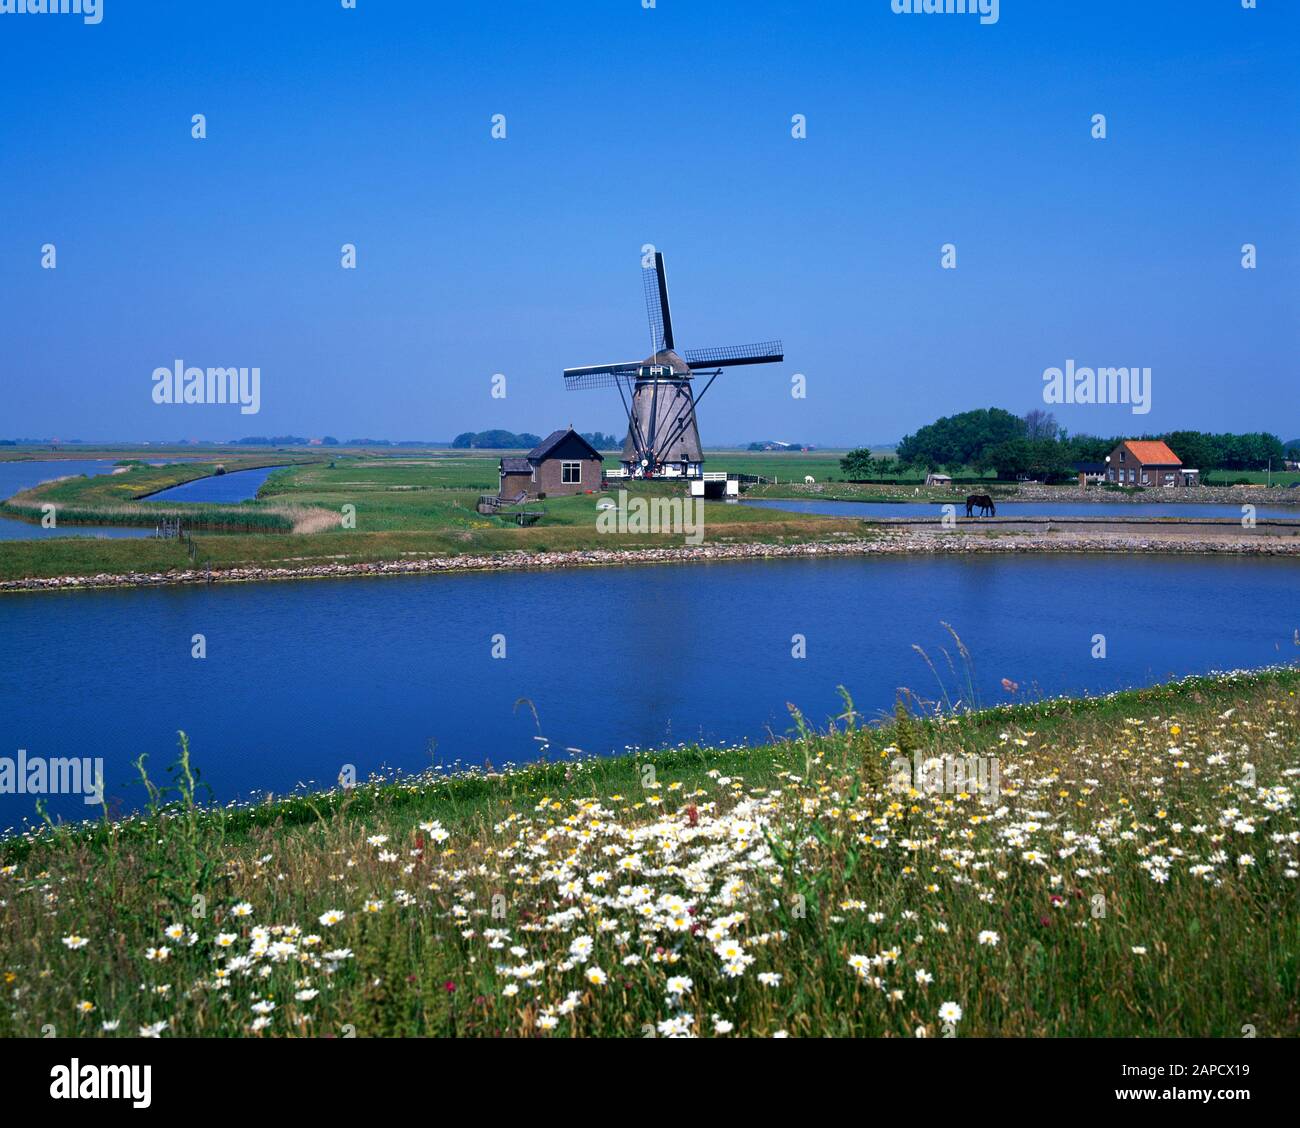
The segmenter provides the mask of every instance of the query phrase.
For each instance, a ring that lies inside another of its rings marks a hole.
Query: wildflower
[[[666,989],[670,996],[679,997],[690,993],[693,988],[693,979],[683,976],[669,977],[666,985]]]
[[[585,976],[588,982],[596,986],[602,986],[606,983],[607,979],[606,973],[598,967],[593,967],[588,969]]]
[[[762,985],[774,988],[780,985],[782,977],[781,973],[764,972],[757,976],[758,980]]]
[[[657,1029],[660,1034],[666,1037],[689,1037],[694,1018],[688,1014],[682,1014],[657,1023]]]
[[[318,919],[320,924],[326,927],[331,927],[339,923],[344,919],[345,915],[343,911],[336,909],[332,909],[322,914]]]
[[[955,1002],[950,1001],[941,1005],[938,1012],[938,1016],[941,1021],[954,1023],[960,1021],[963,1016],[963,1009]]]
[[[247,902],[241,902],[232,907],[230,911],[230,915],[237,918],[250,917],[253,913],[253,908],[251,904]]]
[[[999,933],[989,930],[984,930],[979,933],[977,939],[979,945],[984,946],[997,946],[1000,940]]]
[[[71,950],[78,950],[88,945],[89,940],[76,934],[62,938],[62,943]]]
[[[914,975],[915,981],[920,985],[924,986],[933,982],[933,975],[924,969],[918,969]]]

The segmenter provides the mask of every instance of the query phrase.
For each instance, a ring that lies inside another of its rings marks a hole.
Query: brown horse
[[[979,507],[981,516],[997,516],[993,500],[989,495],[969,495],[966,500],[966,517],[972,517],[974,508]]]

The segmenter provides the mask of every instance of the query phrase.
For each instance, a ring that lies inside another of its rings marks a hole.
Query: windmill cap
[[[668,367],[675,375],[691,375],[691,370],[689,366],[674,350],[665,349],[641,361],[641,367],[648,367],[656,365]]]

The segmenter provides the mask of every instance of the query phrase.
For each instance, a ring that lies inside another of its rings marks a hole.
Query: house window
[[[582,465],[580,461],[565,461],[561,463],[561,480],[563,484],[579,484],[581,481],[581,467]]]
[[[1150,484],[1150,478],[1148,472],[1143,471],[1141,480],[1143,484]]]

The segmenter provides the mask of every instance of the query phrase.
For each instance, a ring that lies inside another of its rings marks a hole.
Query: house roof
[[[1122,444],[1141,465],[1182,465],[1181,461],[1166,443],[1162,441],[1126,441]]]
[[[593,458],[603,459],[603,455],[570,427],[565,429],[557,430],[548,435],[540,444],[528,453],[527,459],[531,461],[540,461],[550,456],[551,452],[564,440],[571,435],[581,444],[587,448]]]
[[[531,474],[533,468],[531,463],[527,457],[502,457],[499,471],[503,474],[519,473]]]

